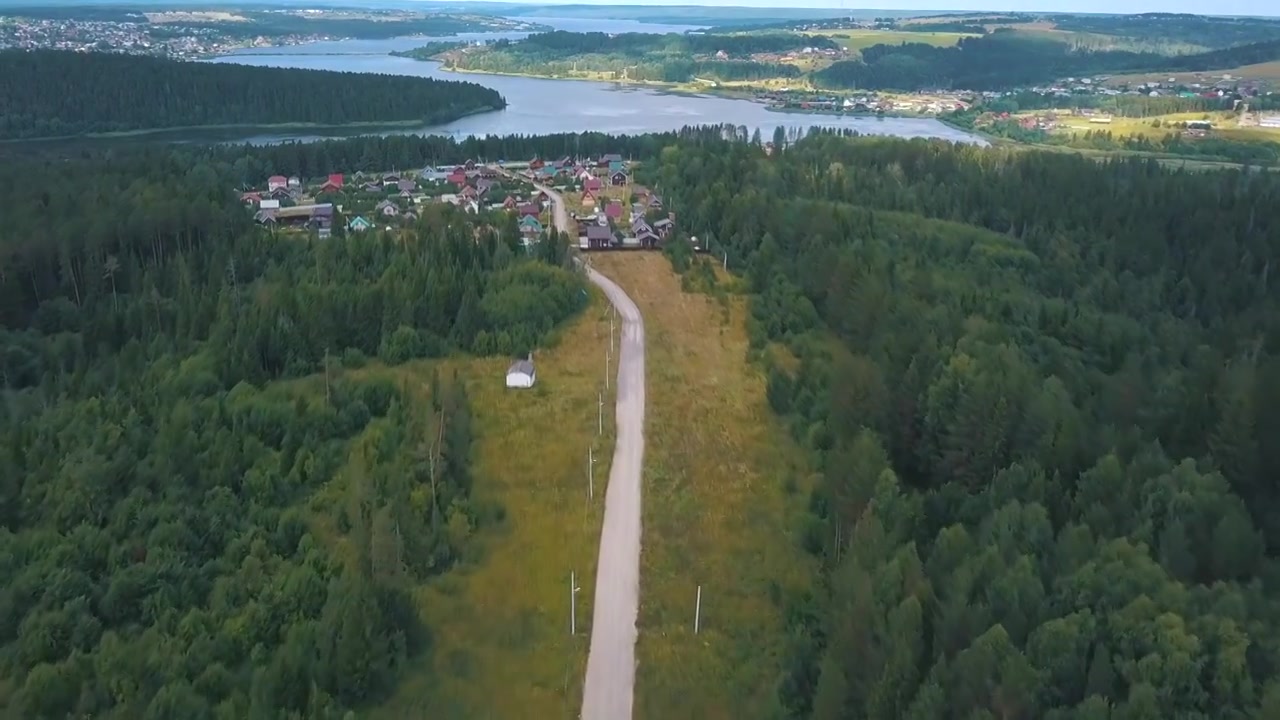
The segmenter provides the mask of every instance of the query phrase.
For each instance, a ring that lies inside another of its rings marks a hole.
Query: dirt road
[[[630,720],[632,713],[635,667],[641,537],[641,483],[644,447],[645,379],[645,347],[644,322],[636,305],[617,284],[587,266],[588,278],[604,291],[622,319],[616,362],[616,442],[605,499],[605,509],[597,568],[591,635],[581,714],[582,720]],[[554,225],[575,240],[577,235],[561,196],[547,186],[534,185],[551,197]]]

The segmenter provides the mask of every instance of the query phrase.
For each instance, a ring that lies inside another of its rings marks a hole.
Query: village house
[[[297,189],[301,187],[301,179],[297,176],[290,176],[287,180],[287,187],[291,189]]]
[[[583,186],[584,190],[594,193],[599,193],[603,187],[603,183],[601,179],[596,177],[590,177],[583,181]]]
[[[366,219],[362,216],[357,216],[348,221],[346,228],[351,232],[364,232],[369,230],[373,227],[371,222]]]
[[[276,175],[271,177],[268,179],[267,186],[268,192],[274,191],[278,189],[282,189],[287,187],[288,182],[287,177]]]
[[[527,236],[539,236],[543,233],[544,229],[537,217],[527,215],[520,218],[518,225],[520,233]]]
[[[265,199],[259,202],[259,209],[266,210],[277,210],[281,208],[280,200],[276,199]]]
[[[321,193],[335,193],[341,191],[344,186],[344,175],[340,174],[330,174],[324,184],[321,185],[320,190]]]
[[[621,202],[614,200],[609,202],[608,202],[604,210],[606,217],[614,221],[621,219],[623,212],[623,207]]]
[[[619,170],[610,175],[610,184],[617,187],[625,186],[627,184],[629,179],[627,174],[623,170]]]
[[[515,196],[509,194],[502,203],[502,208],[509,211],[514,211],[519,209],[519,202]]]
[[[653,223],[652,228],[660,237],[664,239],[668,237],[674,228],[674,223],[672,219],[668,218],[664,218]]]
[[[241,202],[252,207],[261,201],[261,195],[256,192],[246,192],[241,194]]]
[[[396,204],[388,200],[384,200],[375,207],[375,211],[384,217],[395,217],[399,215],[399,209]]]
[[[608,227],[593,224],[586,228],[585,237],[586,249],[608,249],[617,243],[614,234]]]
[[[459,168],[455,168],[446,178],[446,182],[458,186],[466,185],[467,181],[467,177],[465,169]]]
[[[596,196],[591,190],[584,190],[581,196],[581,204],[585,207],[594,207],[596,204]]]
[[[411,179],[402,179],[397,182],[396,186],[402,194],[414,192],[417,188],[417,183]]]
[[[542,213],[542,208],[537,203],[527,203],[519,207],[519,213],[522,217],[527,216],[537,217]]]

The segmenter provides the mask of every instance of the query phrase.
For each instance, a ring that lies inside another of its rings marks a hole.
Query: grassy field
[[[748,719],[768,716],[773,704],[785,633],[777,599],[812,583],[812,568],[797,539],[809,478],[807,460],[767,409],[763,373],[747,362],[746,303],[742,296],[730,296],[725,305],[707,295],[684,293],[667,259],[656,253],[593,254],[592,263],[626,290],[644,315],[647,338],[647,411],[636,718]],[[696,589],[703,586],[701,633],[693,635]]]
[[[1063,117],[1053,132],[1079,134],[1090,130],[1097,131],[1103,130],[1111,132],[1115,137],[1132,136],[1162,138],[1171,133],[1181,132],[1179,128],[1169,126],[1174,123],[1208,120],[1213,124],[1212,135],[1234,140],[1268,142],[1280,141],[1280,129],[1241,125],[1235,114],[1223,112],[1188,112],[1162,115],[1144,118],[1113,117],[1110,124],[1091,124],[1086,117]],[[1160,127],[1153,125],[1156,120],[1160,121]]]
[[[1280,60],[1238,67],[1229,69],[1198,72],[1176,72],[1142,73],[1115,75],[1106,81],[1107,85],[1112,86],[1174,81],[1176,83],[1189,85],[1196,83],[1211,85],[1224,79],[1224,75],[1228,75],[1233,79],[1240,79],[1257,82],[1270,87],[1280,86]]]
[[[432,635],[430,651],[413,660],[395,695],[363,716],[376,720],[436,718],[576,718],[580,708],[603,499],[602,486],[597,484],[594,502],[587,499],[587,451],[593,440],[597,451],[596,476],[607,478],[613,443],[611,400],[605,394],[604,436],[597,438],[598,391],[602,389],[609,328],[603,297],[597,292],[586,312],[563,329],[555,346],[537,353],[538,383],[531,391],[509,391],[504,388],[505,359],[467,359],[411,363],[394,368],[371,366],[353,373],[393,377],[426,408],[427,386],[433,367],[443,374],[456,370],[465,378],[473,412],[474,445],[472,507],[501,506],[504,518],[474,531],[463,564],[415,589],[416,599]],[[569,572],[578,577],[578,635],[569,636]]]
[[[849,51],[859,51],[878,44],[898,45],[904,43],[920,43],[943,47],[951,46],[957,44],[961,38],[973,36],[969,34],[945,32],[919,32],[863,29],[853,29],[849,30],[837,30],[820,33],[831,38]]]

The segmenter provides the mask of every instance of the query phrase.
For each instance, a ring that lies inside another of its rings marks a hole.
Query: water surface
[[[776,113],[753,101],[669,92],[658,88],[606,82],[543,79],[443,71],[439,63],[389,56],[390,51],[411,49],[431,40],[483,40],[522,37],[528,33],[472,33],[449,38],[405,38],[321,42],[284,48],[260,48],[244,50],[209,61],[250,65],[403,75],[476,82],[499,91],[508,101],[507,109],[466,117],[445,124],[398,128],[391,133],[445,134],[457,137],[476,135],[546,134],[591,131],[618,134],[635,134],[676,130],[685,126],[730,123],[770,137],[777,127],[804,128],[816,126],[852,129],[860,133],[915,137],[931,137],[985,144],[979,137],[950,127],[934,119],[857,117]],[[538,18],[539,22],[564,30],[615,32],[684,32],[697,26],[659,25],[622,20]],[[242,140],[255,144],[297,140],[308,141],[341,134],[328,135],[299,133],[255,134]]]

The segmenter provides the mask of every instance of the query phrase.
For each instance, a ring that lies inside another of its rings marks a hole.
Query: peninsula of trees
[[[778,682],[780,716],[822,720],[855,717],[877,720],[1121,720],[1280,717],[1280,491],[1280,453],[1270,439],[1280,432],[1280,286],[1271,277],[1280,248],[1280,177],[1263,171],[1176,172],[1147,159],[1094,160],[1070,155],[819,134],[791,143],[780,133],[770,153],[742,139],[686,141],[665,150],[644,181],[662,188],[687,231],[708,238],[716,260],[690,263],[688,249],[670,248],[690,287],[751,294],[753,343],[768,375],[768,402],[822,468],[802,542],[824,563],[825,580],[779,604],[794,632],[790,665]],[[723,262],[742,279],[723,285],[712,268]]]
[[[420,123],[426,125],[448,122],[464,115],[506,107],[504,98],[494,90],[472,83],[418,78],[179,61],[124,55],[45,51],[0,53],[0,139],[31,138],[198,127],[298,124],[328,126]]]
[[[560,77],[606,77],[639,81],[679,83],[701,78],[721,81],[760,80],[782,77],[799,78],[802,72],[796,65],[758,59],[762,55],[774,55],[811,48],[833,49],[838,46],[829,38],[791,33],[716,35],[626,33],[614,35],[598,32],[587,33],[555,31],[533,35],[520,41],[498,41],[486,46],[448,55],[446,62],[456,69]]]

